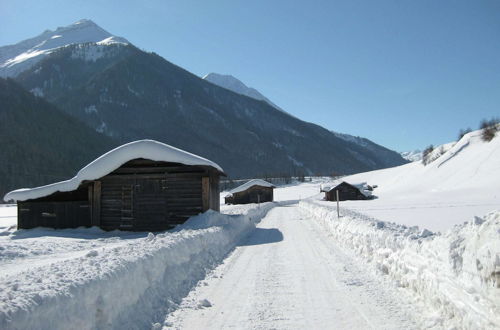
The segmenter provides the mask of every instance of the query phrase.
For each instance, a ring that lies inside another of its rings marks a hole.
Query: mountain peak
[[[96,43],[101,42],[105,42],[102,44],[117,43],[129,43],[126,39],[115,36],[103,29],[91,20],[87,19],[83,19],[64,27],[58,27],[55,31],[47,30],[41,34],[33,38],[27,39],[16,44],[0,47],[0,77],[13,77],[17,75],[35,64],[47,55],[59,48],[73,44],[87,43],[92,42]]]
[[[98,25],[96,24],[92,21],[93,20],[88,19],[82,19],[72,24],[73,25]]]
[[[257,90],[246,85],[243,82],[231,75],[226,74],[212,73],[208,74],[201,78],[221,87],[227,89],[236,93],[250,97],[267,103],[277,109],[283,111],[282,109],[272,102],[266,97]]]

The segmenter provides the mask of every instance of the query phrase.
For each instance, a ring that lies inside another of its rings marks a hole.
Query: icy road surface
[[[366,270],[367,266],[339,249],[330,237],[296,205],[275,207],[261,222],[253,233],[218,267],[185,298],[178,309],[167,317],[164,324],[167,328],[184,329],[369,329],[411,329],[423,327],[413,316],[423,314],[406,296],[372,272]]]

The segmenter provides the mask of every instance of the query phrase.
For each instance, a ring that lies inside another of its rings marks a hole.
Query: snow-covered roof
[[[327,192],[331,190],[332,189],[332,185],[330,184],[326,185],[322,184],[320,184],[320,191],[323,192]]]
[[[339,181],[335,181],[331,186],[332,187],[326,187],[322,188],[325,189],[322,191],[330,191],[334,189],[344,182],[358,189],[364,196],[368,197],[372,196],[372,191],[368,190],[368,186],[366,182],[350,182],[343,180]]]
[[[118,147],[106,153],[90,163],[78,172],[76,176],[69,180],[64,181],[44,186],[27,189],[20,189],[7,193],[4,197],[4,201],[23,201],[43,197],[58,192],[71,191],[77,189],[80,184],[86,180],[96,180],[108,174],[130,160],[141,158],[156,161],[163,161],[188,165],[209,166],[223,173],[223,169],[215,163],[209,160],[174,147],[154,140],[138,140]]]
[[[274,188],[276,187],[272,184],[266,181],[259,179],[254,179],[249,181],[244,184],[237,187],[231,190],[226,197],[231,196],[232,194],[244,191],[251,187],[256,186],[269,187]]]

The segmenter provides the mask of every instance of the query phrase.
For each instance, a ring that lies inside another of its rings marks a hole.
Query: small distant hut
[[[247,204],[252,203],[273,202],[273,190],[275,187],[274,185],[266,181],[259,179],[254,179],[230,191],[225,197],[225,204]]]
[[[364,182],[362,183],[350,183],[343,181],[334,185],[325,190],[325,200],[330,201],[336,201],[337,197],[336,195],[338,191],[340,201],[351,200],[366,200],[372,198],[372,188]]]
[[[184,222],[190,217],[210,209],[218,211],[220,207],[219,178],[225,175],[221,167],[209,160],[153,140],[140,140],[120,146],[99,157],[81,170],[72,179],[37,188],[17,190],[9,193],[3,199],[7,201],[18,201],[18,228],[26,229],[40,226],[55,228],[72,228],[82,226],[98,226],[106,230],[155,231],[166,230]]]

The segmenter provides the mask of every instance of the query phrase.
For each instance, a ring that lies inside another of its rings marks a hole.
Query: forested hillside
[[[2,144],[0,148],[0,196],[12,189],[42,185],[70,178],[82,167],[98,156],[116,145],[111,139],[104,135],[96,132],[78,120],[64,113],[43,99],[32,95],[12,80],[0,79],[0,140]]]

